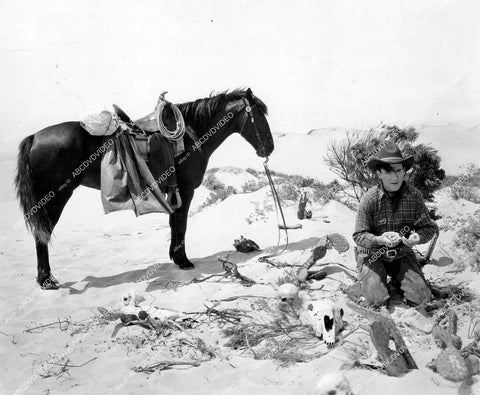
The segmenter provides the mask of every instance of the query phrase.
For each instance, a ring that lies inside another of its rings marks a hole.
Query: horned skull
[[[298,289],[294,284],[290,283],[284,283],[279,287],[278,292],[278,297],[280,301],[280,302],[285,303],[292,304],[293,302],[297,300],[299,291]]]
[[[313,392],[314,395],[353,395],[350,385],[348,381],[341,373],[337,372],[331,372],[322,377],[317,384]]]
[[[344,310],[329,300],[317,300],[309,303],[307,307],[309,321],[312,326],[314,333],[317,337],[322,338],[324,342],[328,346],[333,346],[336,341],[336,336],[343,327],[343,320]]]

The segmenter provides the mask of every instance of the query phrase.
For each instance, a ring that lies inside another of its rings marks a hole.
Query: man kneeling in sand
[[[436,227],[430,217],[421,192],[404,181],[405,174],[413,166],[413,156],[404,158],[398,146],[393,142],[389,142],[378,152],[378,156],[371,158],[366,165],[377,174],[382,183],[370,189],[362,198],[359,206],[353,238],[357,245],[356,250],[357,268],[359,272],[356,285],[368,304],[378,306],[386,303],[389,298],[387,275],[391,277],[393,286],[402,292],[405,299],[411,304],[416,305],[430,301],[431,291],[418,264],[415,254],[412,249],[414,245],[427,243],[435,235]]]

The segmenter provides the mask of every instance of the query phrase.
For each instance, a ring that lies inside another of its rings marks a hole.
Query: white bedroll
[[[99,113],[92,113],[84,116],[80,119],[80,123],[82,127],[92,135],[97,136],[108,136],[114,133],[119,127],[121,122],[117,114],[106,110],[104,110]]]

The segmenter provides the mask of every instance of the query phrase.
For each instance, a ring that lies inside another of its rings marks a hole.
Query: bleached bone
[[[329,300],[321,300],[311,301],[307,306],[308,314],[308,318],[311,325],[316,336],[323,339],[324,342],[329,346],[335,345],[337,333],[343,328],[343,317],[344,313],[343,309]]]
[[[279,287],[278,292],[278,297],[281,302],[286,303],[291,303],[297,299],[299,290],[298,289],[294,284],[290,283],[284,283]]]
[[[320,379],[312,393],[314,395],[353,395],[350,385],[348,381],[341,373],[337,372],[332,372],[325,375]]]

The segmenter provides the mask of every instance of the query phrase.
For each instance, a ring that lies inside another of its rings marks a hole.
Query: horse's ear
[[[253,94],[251,89],[249,87],[246,92],[246,97],[249,102],[253,102],[255,99],[255,98]]]

